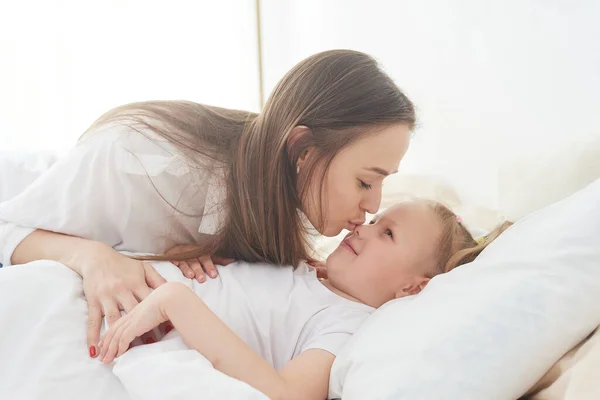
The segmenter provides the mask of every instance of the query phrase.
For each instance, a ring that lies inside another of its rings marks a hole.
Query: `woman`
[[[83,277],[84,291],[89,304],[88,341],[90,356],[96,356],[102,316],[113,322],[165,281],[146,263],[123,256],[118,251],[161,254],[178,245],[194,245],[193,250],[158,258],[181,261],[198,258],[211,277],[217,274],[210,256],[292,265],[309,258],[308,233],[312,228],[328,237],[363,224],[366,212],[375,213],[380,203],[382,179],[396,170],[408,147],[416,116],[411,102],[369,56],[356,51],[336,50],[317,54],[299,63],[280,80],[260,114],[222,109],[189,102],[153,102],[133,104],[113,109],[94,123],[73,151],[15,198],[0,205],[0,262],[6,266],[44,259],[62,262]],[[192,276],[188,263],[179,264],[185,274]],[[204,277],[198,265],[193,272]]]

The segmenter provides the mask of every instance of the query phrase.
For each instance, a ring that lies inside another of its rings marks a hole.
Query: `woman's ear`
[[[412,282],[402,287],[400,291],[396,293],[395,298],[399,298],[407,296],[419,294],[426,286],[431,279],[423,276],[419,276],[414,278]]]
[[[297,160],[297,167],[301,168],[306,161],[315,147],[311,146],[313,133],[309,128],[303,125],[298,125],[292,129],[287,139],[287,147],[289,158]]]

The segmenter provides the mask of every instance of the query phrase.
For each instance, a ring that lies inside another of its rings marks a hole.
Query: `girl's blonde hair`
[[[440,203],[434,201],[431,205],[432,210],[439,219],[442,228],[442,232],[439,239],[438,251],[436,257],[436,271],[432,272],[435,275],[448,272],[457,267],[474,261],[479,254],[504,231],[513,224],[507,221],[503,223],[490,233],[479,240],[475,240],[471,234],[466,228],[459,217],[447,207]]]

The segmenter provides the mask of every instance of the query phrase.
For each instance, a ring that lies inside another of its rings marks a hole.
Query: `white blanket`
[[[92,400],[109,399],[113,400],[146,399],[267,399],[264,395],[246,384],[225,375],[214,369],[208,360],[195,351],[187,348],[177,333],[173,332],[157,343],[133,348],[114,364],[106,366],[88,356],[86,345],[86,328],[87,304],[83,295],[81,278],[63,265],[47,261],[40,261],[29,264],[0,269],[0,399],[83,399]]]

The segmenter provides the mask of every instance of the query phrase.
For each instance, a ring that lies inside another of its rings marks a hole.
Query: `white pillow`
[[[361,399],[478,400],[515,399],[525,392],[565,353],[600,324],[600,179],[583,190],[520,221],[489,246],[475,262],[433,279],[420,295],[390,302],[374,313],[354,336],[335,361],[331,376],[330,395],[348,400]]]

